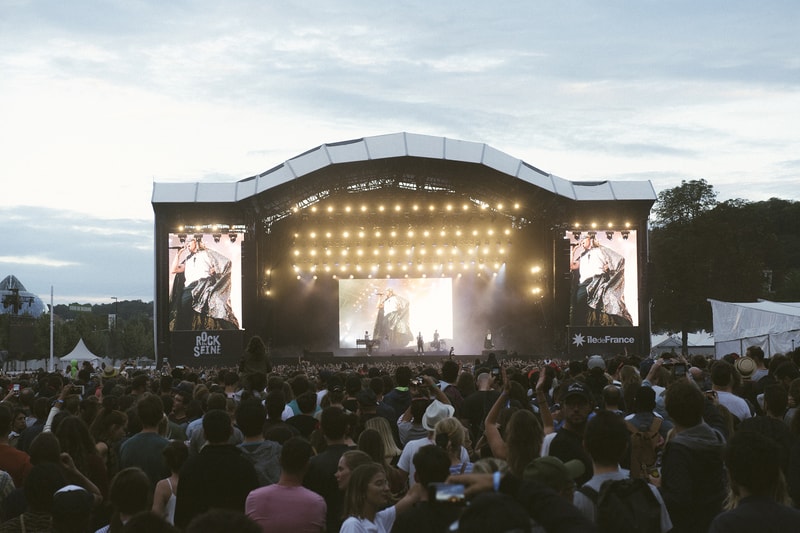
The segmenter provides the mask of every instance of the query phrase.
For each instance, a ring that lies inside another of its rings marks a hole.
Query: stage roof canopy
[[[232,183],[199,182],[191,183],[154,183],[152,204],[181,203],[233,203],[248,199],[266,191],[334,165],[342,165],[406,157],[481,165],[500,173],[516,178],[563,198],[576,201],[655,201],[657,196],[650,181],[615,181],[573,182],[545,172],[521,160],[508,155],[485,144],[403,132],[320,145],[263,173]]]

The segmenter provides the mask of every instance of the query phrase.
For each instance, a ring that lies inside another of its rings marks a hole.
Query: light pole
[[[114,311],[114,319],[113,326],[114,324],[114,329],[116,329],[116,324],[118,313],[118,298],[115,296],[111,296],[113,297],[109,297],[115,302]]]

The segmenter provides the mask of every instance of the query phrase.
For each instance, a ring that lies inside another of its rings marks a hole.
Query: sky
[[[468,0],[374,2],[149,0],[0,0],[0,229],[6,237],[0,249],[0,279],[10,274],[49,302],[52,286],[55,303],[108,303],[118,300],[154,300],[153,221],[151,198],[154,182],[237,181],[264,171],[321,144],[402,131],[483,143],[567,180],[651,180],[656,192],[680,185],[682,180],[707,179],[722,200],[800,199],[800,7],[799,1],[665,1],[657,0],[479,2]]]

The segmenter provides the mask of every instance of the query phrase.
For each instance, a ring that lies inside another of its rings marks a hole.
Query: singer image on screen
[[[395,294],[391,288],[387,288],[383,293],[378,293],[379,298],[378,309],[373,335],[374,340],[388,338],[389,348],[398,348],[405,347],[414,338],[409,325],[409,301]]]
[[[171,265],[171,271],[175,276],[170,300],[171,304],[171,323],[173,330],[238,329],[239,325],[230,305],[231,279],[231,261],[219,252],[207,249],[202,241],[190,236],[183,247],[178,250]]]
[[[586,236],[573,248],[570,266],[572,271],[578,273],[579,279],[573,296],[571,325],[576,326],[632,326],[632,319],[625,305],[624,296],[625,277],[624,279],[625,260],[623,256],[614,250],[600,245],[594,236]]]

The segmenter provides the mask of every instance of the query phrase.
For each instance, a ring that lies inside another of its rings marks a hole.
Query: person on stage
[[[624,302],[624,292],[625,280],[624,276],[625,260],[623,256],[610,248],[600,245],[594,236],[587,235],[573,248],[570,267],[579,276],[578,285],[574,292],[571,325],[576,326],[632,326],[632,319]]]
[[[424,355],[424,342],[423,337],[421,331],[418,333],[417,340],[417,355]]]
[[[239,329],[238,320],[232,310],[230,302],[231,282],[231,260],[214,250],[207,249],[203,242],[194,236],[190,236],[183,247],[178,250],[172,262],[171,273],[175,274],[170,302],[174,319],[172,330],[233,329]]]
[[[388,337],[389,348],[402,348],[407,346],[414,338],[409,325],[409,301],[395,294],[391,288],[387,288],[384,293],[377,293],[380,297],[375,325],[372,338],[381,338]]]

